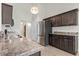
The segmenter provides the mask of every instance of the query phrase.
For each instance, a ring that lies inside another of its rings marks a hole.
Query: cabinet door
[[[59,15],[55,17],[55,26],[61,26],[62,25],[61,21],[62,19],[61,15]]]
[[[68,50],[70,51],[68,52],[73,52],[73,40],[69,40],[68,43],[69,41],[68,46],[69,49]],[[75,47],[74,46],[74,48],[75,48]]]
[[[58,15],[56,16],[52,18],[51,17],[53,27],[61,26],[62,25],[62,21],[60,20],[62,20],[62,16],[60,15]]]
[[[55,17],[51,17],[51,19],[50,19],[52,23],[52,27],[56,26],[55,25]]]
[[[55,46],[56,39],[55,41],[56,38],[55,35],[52,35],[52,41],[51,39],[52,43],[51,41],[52,46]]]
[[[70,25],[68,24],[69,22],[69,13],[66,13],[62,15],[62,24],[63,26],[66,25]]]
[[[58,42],[57,36],[56,35],[52,35],[51,39],[50,40],[50,44],[53,46],[57,47],[58,45],[57,41]]]
[[[64,36],[64,46],[65,46],[64,50],[70,52],[70,53],[74,53],[75,51],[74,52],[75,47],[75,43],[74,42],[76,41],[73,40],[73,36]]]
[[[67,25],[65,26],[70,25],[77,25],[77,11],[72,11],[62,14],[62,25]]]
[[[52,45],[52,34],[49,34],[49,45]]]
[[[67,51],[68,51],[68,37],[66,36],[61,36],[60,43],[60,49]]]
[[[53,36],[55,37],[54,41],[55,45],[55,47],[60,48],[60,36],[58,35]]]
[[[60,41],[60,49],[63,49],[64,51],[65,46],[64,42],[65,43],[63,36],[61,36]]]
[[[75,47],[75,43],[74,42],[76,41],[73,40],[73,36],[70,36],[68,39],[68,48],[69,52],[73,53],[75,50],[74,51]]]
[[[68,39],[66,38],[64,38],[64,47],[65,45],[64,50],[67,51],[69,50],[68,45]]]
[[[77,15],[77,11],[72,11],[71,13],[70,11],[69,18],[69,25],[77,25],[77,17],[78,19]]]

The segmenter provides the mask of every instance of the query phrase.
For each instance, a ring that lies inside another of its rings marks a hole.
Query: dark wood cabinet
[[[59,14],[51,17],[49,17],[43,20],[51,20],[52,24],[52,28],[53,27],[65,26],[76,25],[78,24],[78,9],[75,9],[73,10]]]
[[[60,42],[59,38],[58,40],[59,36],[55,36],[54,34],[53,38],[54,36],[52,44],[53,42],[54,44],[54,46],[60,48]]]
[[[50,19],[52,22],[52,26],[55,27],[63,25],[62,24],[61,20],[62,22],[62,16],[60,15],[58,16],[53,17]]]
[[[48,20],[51,20],[51,27],[54,27],[55,25],[55,17],[52,17]]]
[[[49,44],[55,47],[63,50],[73,54],[76,55],[78,51],[78,37],[76,36],[72,36],[62,35],[50,34],[49,37]]]
[[[60,48],[63,50],[65,50],[65,41],[61,35],[60,37]]]
[[[53,42],[53,38],[51,34],[49,34],[49,38],[48,42],[49,40],[49,45],[53,45],[54,43]]]
[[[63,26],[66,25],[64,26],[71,25],[77,25],[77,17],[78,19],[77,14],[77,10],[75,10],[62,14],[62,24]]]
[[[70,53],[74,53],[71,51],[74,51],[74,48],[72,48],[76,46],[73,44],[74,42],[74,40],[70,39],[68,39],[68,48],[70,49],[68,49]],[[73,43],[71,43],[72,41]]]
[[[62,25],[64,26],[65,25],[69,25],[69,22],[71,22],[67,20],[71,20],[68,18],[70,18],[68,14],[70,13],[66,13],[62,15]]]

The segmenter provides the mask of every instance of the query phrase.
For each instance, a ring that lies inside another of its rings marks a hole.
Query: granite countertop
[[[78,32],[56,32],[52,33],[49,34],[53,34],[58,35],[63,35],[74,36],[78,36]]]
[[[18,38],[20,39],[16,38],[15,39],[3,40],[4,39],[0,40],[0,55],[5,56],[25,56],[23,55],[28,56],[42,50],[44,47],[37,43],[29,39],[23,38]]]

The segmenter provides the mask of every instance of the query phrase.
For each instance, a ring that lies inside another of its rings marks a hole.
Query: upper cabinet
[[[78,24],[78,9],[76,9],[66,12],[53,16],[46,19],[44,20],[51,20],[52,24],[52,28],[53,27],[65,26],[76,25]]]
[[[56,16],[55,16],[50,19],[52,22],[52,26],[56,27],[57,26],[61,26],[62,24],[62,16],[60,15]]]
[[[78,18],[77,20],[78,16],[77,18],[77,11],[79,10],[76,9],[71,11],[70,11],[66,13],[62,14],[62,25],[64,26],[73,25],[77,25]]]

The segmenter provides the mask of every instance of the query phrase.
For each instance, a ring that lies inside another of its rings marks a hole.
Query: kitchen
[[[75,54],[76,55],[78,53],[78,46],[77,45],[78,45],[78,32],[79,32],[79,30],[78,30],[79,28],[78,28],[78,24],[79,23],[77,18],[78,18],[78,4],[41,4],[39,3],[39,4],[32,4],[30,3],[30,4],[23,4],[23,3],[20,3],[18,4],[18,3],[8,3],[9,5],[13,5],[13,20],[14,20],[14,26],[13,27],[11,27],[13,31],[18,32],[16,34],[18,33],[22,35],[25,33],[25,36],[30,39],[30,36],[34,42],[34,41],[41,44],[42,45],[45,46],[45,47],[48,46],[50,44],[51,45],[51,43],[48,43],[51,42],[51,39],[50,38],[53,37],[55,39],[54,37],[56,36],[56,39],[57,39],[57,37],[58,37],[58,39],[60,38],[61,39],[60,36],[62,36],[63,37],[64,35],[68,35],[69,36],[68,39],[73,38],[71,40],[73,39],[72,43],[73,42],[72,45],[68,43],[70,45],[73,46],[74,45],[74,47],[70,47],[73,48],[75,50],[75,53],[72,54]],[[38,14],[31,14],[31,13],[29,13],[32,6],[36,6],[39,7],[39,13]],[[20,28],[21,23],[23,21],[23,24],[24,22],[29,22],[27,23],[28,26],[26,26],[26,30],[23,29],[22,30],[24,30],[25,32],[19,30]],[[57,43],[53,44],[56,45],[56,47],[58,47],[58,48],[63,50],[63,47],[61,48],[58,45],[62,46],[62,45],[64,45],[63,43],[60,45],[60,43],[59,44]],[[42,22],[42,20],[47,22],[43,25],[40,26],[40,24],[37,23]],[[43,32],[41,32],[41,29],[43,28]],[[61,20],[61,18],[64,19],[65,21]],[[77,37],[76,39],[74,39],[74,37]],[[57,34],[54,36],[54,34]],[[59,36],[56,36],[56,35],[59,35]],[[29,19],[28,21],[27,19]],[[49,21],[50,19],[51,21]],[[75,42],[77,43],[75,44]],[[58,44],[57,46],[56,44]],[[65,46],[64,48],[66,48]],[[27,7],[27,8],[24,7]],[[45,9],[46,9],[46,12]],[[21,20],[18,20],[21,19]],[[62,42],[62,41],[59,41]],[[72,53],[72,50],[71,53]],[[72,6],[72,5],[74,5]],[[26,9],[28,9],[26,10]],[[53,11],[55,11],[53,12]],[[72,14],[74,14],[72,15]],[[61,16],[61,15],[63,15]],[[29,17],[29,16],[31,16]],[[68,18],[66,19],[66,18]],[[70,19],[72,19],[70,20]],[[76,19],[74,20],[74,19]],[[61,22],[63,22],[61,23]],[[43,26],[45,26],[43,27]],[[44,27],[46,27],[44,28]],[[40,28],[38,29],[38,28]],[[44,31],[45,30],[45,32]],[[22,32],[20,33],[20,32]],[[45,34],[45,33],[47,33]],[[44,37],[44,36],[46,36]],[[75,36],[73,37],[73,36]],[[44,39],[46,39],[44,40]],[[74,41],[74,40],[76,40]],[[77,48],[75,49],[75,48]],[[70,5],[70,6],[69,5]],[[69,13],[69,14],[68,13]],[[27,16],[26,15],[27,15]],[[68,16],[69,15],[69,16]],[[56,19],[56,20],[55,19]],[[2,21],[3,22],[3,21]],[[18,23],[17,23],[18,22]],[[49,25],[48,25],[49,24]],[[18,27],[18,28],[17,28]],[[3,29],[3,28],[2,29]],[[26,32],[26,33],[25,32]],[[44,32],[44,33],[43,32]],[[41,34],[42,34],[42,35]],[[62,36],[63,35],[63,36]],[[70,37],[71,36],[71,37]],[[49,40],[50,40],[50,41]],[[68,41],[69,42],[69,41]],[[67,44],[67,43],[66,44]],[[74,44],[73,43],[74,43]],[[66,45],[67,46],[67,45]],[[69,47],[69,46],[68,46]],[[77,47],[76,46],[77,46]],[[65,49],[66,50],[66,49]],[[70,52],[70,51],[69,52]],[[53,53],[52,54],[53,54]]]

